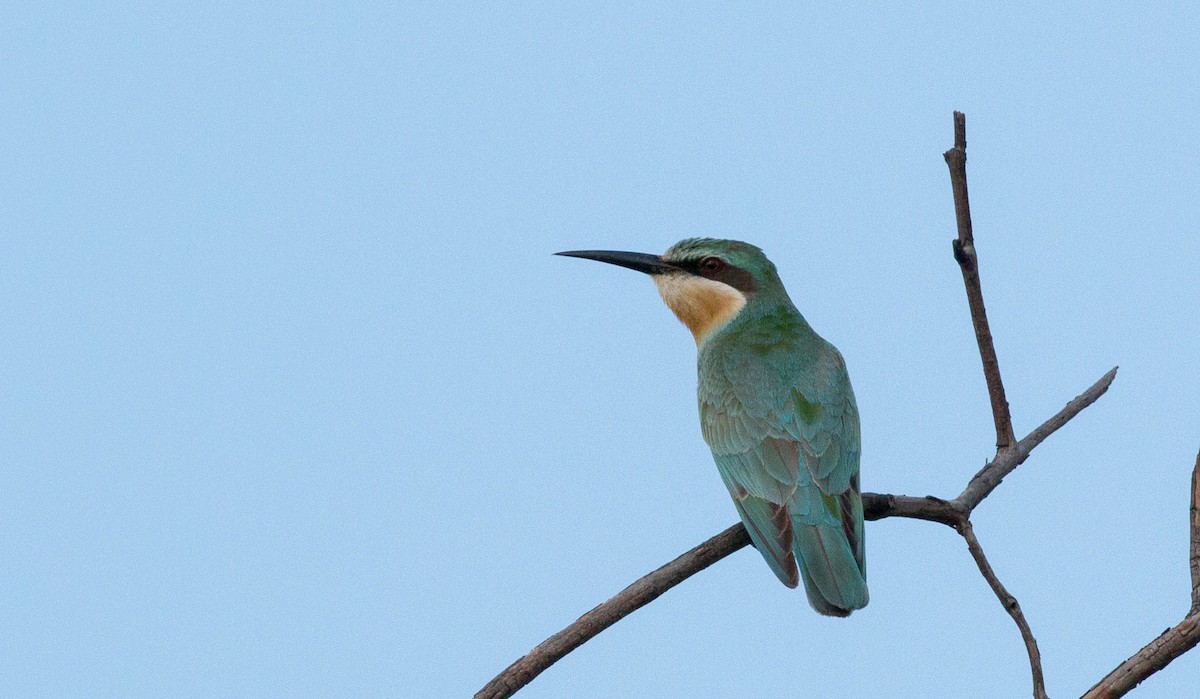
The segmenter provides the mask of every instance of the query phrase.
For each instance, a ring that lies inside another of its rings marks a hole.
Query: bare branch
[[[953,242],[954,256],[960,267],[966,289],[972,321],[981,357],[995,424],[998,453],[1007,450],[1015,440],[1010,414],[986,313],[981,287],[970,212],[966,172],[966,153],[965,114],[955,111],[954,116],[954,147],[944,153],[944,158],[949,168],[955,206],[958,236]]]
[[[1031,432],[1017,444],[1016,448],[1001,452],[972,478],[964,490],[954,501],[970,512],[999,485],[1001,481],[1027,459],[1034,448],[1105,393],[1115,378],[1118,367],[1114,367],[1094,384],[1070,402],[1060,411]]]
[[[955,502],[941,499],[933,496],[917,497],[886,494],[863,493],[864,519],[871,521],[892,517],[911,518],[941,523],[953,527],[970,514]]]
[[[1082,699],[1115,699],[1130,691],[1146,678],[1162,669],[1175,659],[1200,643],[1200,454],[1198,454],[1192,474],[1189,526],[1190,536],[1190,565],[1192,584],[1191,606],[1187,616],[1177,625],[1165,631],[1135,654],[1120,665],[1087,692]]]
[[[1019,629],[1027,650],[1032,673],[1033,695],[1035,699],[1048,699],[1046,694],[1040,656],[1037,643],[1016,599],[1001,583],[991,567],[974,532],[969,520],[963,520],[957,529],[966,541],[968,548],[980,571],[1005,609],[1012,618]]]
[[[1189,614],[1194,615],[1200,614],[1200,453],[1198,453],[1191,480],[1190,529],[1190,567],[1192,587],[1192,603]]]
[[[742,524],[737,524],[635,582],[517,660],[476,694],[477,699],[496,699],[510,696],[559,659],[632,612],[686,579],[750,543]],[[998,486],[1003,478],[1029,457],[1030,452],[1050,435],[1106,392],[1117,374],[1114,368],[1018,443],[1017,448],[999,454],[976,475],[958,498],[948,501],[933,496],[917,497],[887,494],[863,493],[864,515],[867,520],[901,517],[937,522],[960,529],[963,524],[970,530],[968,518],[972,510]],[[982,571],[987,564],[973,534],[963,534]],[[1017,621],[1030,652],[1031,665],[1036,657],[1036,646],[1023,619]],[[984,575],[999,597],[1003,588],[993,573]],[[1040,662],[1034,668],[1035,677],[1041,678]],[[1000,598],[1006,609],[1013,614],[1004,597]],[[1193,573],[1198,564],[1194,554]]]
[[[977,567],[1019,629],[1030,659],[1034,699],[1047,699],[1038,645],[1015,597],[1001,583],[986,558],[969,520],[972,511],[1043,441],[1104,394],[1116,377],[1116,366],[1021,441],[1016,441],[982,296],[967,192],[965,115],[954,112],[955,136],[954,147],[943,154],[950,171],[959,234],[952,247],[963,277],[991,403],[997,438],[997,454],[973,477],[956,500],[869,493],[863,494],[864,517],[870,521],[897,516],[938,522],[955,528],[964,538]],[[635,610],[656,599],[673,586],[750,543],[743,525],[739,523],[640,579],[543,642],[498,675],[475,695],[476,699],[498,699],[511,696],[556,661]],[[1119,697],[1200,642],[1200,454],[1192,478],[1190,567],[1192,579],[1192,604],[1189,616],[1119,666],[1086,694],[1085,699]]]
[[[1118,667],[1083,695],[1082,699],[1113,699],[1123,696],[1148,677],[1162,669],[1172,661],[1200,643],[1200,614],[1191,614],[1176,626],[1167,630]]]
[[[499,699],[510,696],[531,681],[548,667],[602,631],[637,609],[652,601],[682,581],[750,543],[749,537],[743,525],[738,523],[633,583],[613,597],[582,616],[566,628],[550,637],[507,668],[475,694],[475,699]]]
[[[660,596],[669,589],[725,557],[751,543],[742,523],[732,526],[663,566],[644,576],[543,642],[512,664],[474,695],[476,699],[499,699],[510,696],[564,656],[629,614]],[[930,496],[922,498],[895,495],[864,493],[863,498],[866,519],[877,520],[889,517],[904,517],[939,522],[953,527],[966,517],[954,503]]]
[[[621,619],[696,573],[750,543],[740,522],[635,582],[542,643],[508,667],[476,694],[476,699],[497,699],[510,696],[555,662]],[[955,528],[970,527],[968,518],[972,509],[998,485],[1001,479],[1027,457],[1029,451],[1104,393],[1115,376],[1115,369],[1020,442],[1021,448],[1002,453],[972,479],[972,483],[957,500],[949,501],[932,496],[918,497],[887,494],[863,493],[864,519],[877,520],[892,517],[911,518],[941,523]],[[988,584],[996,580],[993,572]],[[971,534],[967,546],[975,537]]]

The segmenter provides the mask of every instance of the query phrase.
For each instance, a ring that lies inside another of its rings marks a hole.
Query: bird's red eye
[[[720,271],[725,268],[726,264],[723,260],[717,257],[707,257],[702,260],[699,265],[701,270],[711,273]]]

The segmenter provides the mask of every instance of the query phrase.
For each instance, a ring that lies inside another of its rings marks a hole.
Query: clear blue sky
[[[550,254],[575,247],[660,251],[681,237],[708,235],[749,239],[769,252],[807,319],[846,355],[863,417],[865,490],[954,496],[991,454],[994,436],[959,272],[949,253],[954,221],[943,152],[951,143],[951,110],[967,112],[972,202],[987,300],[1018,433],[1029,431],[1117,363],[1122,369],[1109,395],[1048,441],[975,514],[977,532],[1040,639],[1051,697],[1075,696],[1182,615],[1188,604],[1187,481],[1200,439],[1200,242],[1200,45],[1196,4],[996,3],[981,8],[660,4],[13,3],[0,16],[0,618],[0,686],[8,697],[314,696],[465,697],[518,656],[631,581],[736,520],[698,429],[693,343],[640,274]],[[867,525],[871,606],[847,620],[821,619],[746,549],[672,591],[545,672],[523,697],[1027,697],[1028,667],[1017,633],[949,528],[894,519]],[[1200,652],[1146,682],[1137,697],[1192,697],[1200,680]]]

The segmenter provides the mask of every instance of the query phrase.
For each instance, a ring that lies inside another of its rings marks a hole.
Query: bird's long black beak
[[[680,270],[680,268],[665,261],[656,255],[632,252],[614,251],[584,250],[586,251],[567,251],[555,253],[556,255],[574,257],[594,260],[628,268],[652,275],[661,274]]]

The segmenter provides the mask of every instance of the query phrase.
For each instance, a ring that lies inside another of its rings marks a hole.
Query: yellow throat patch
[[[701,345],[707,336],[733,319],[746,304],[746,296],[740,291],[724,283],[702,277],[680,273],[659,274],[653,277],[661,297],[678,318],[687,326],[694,336],[697,345]]]

